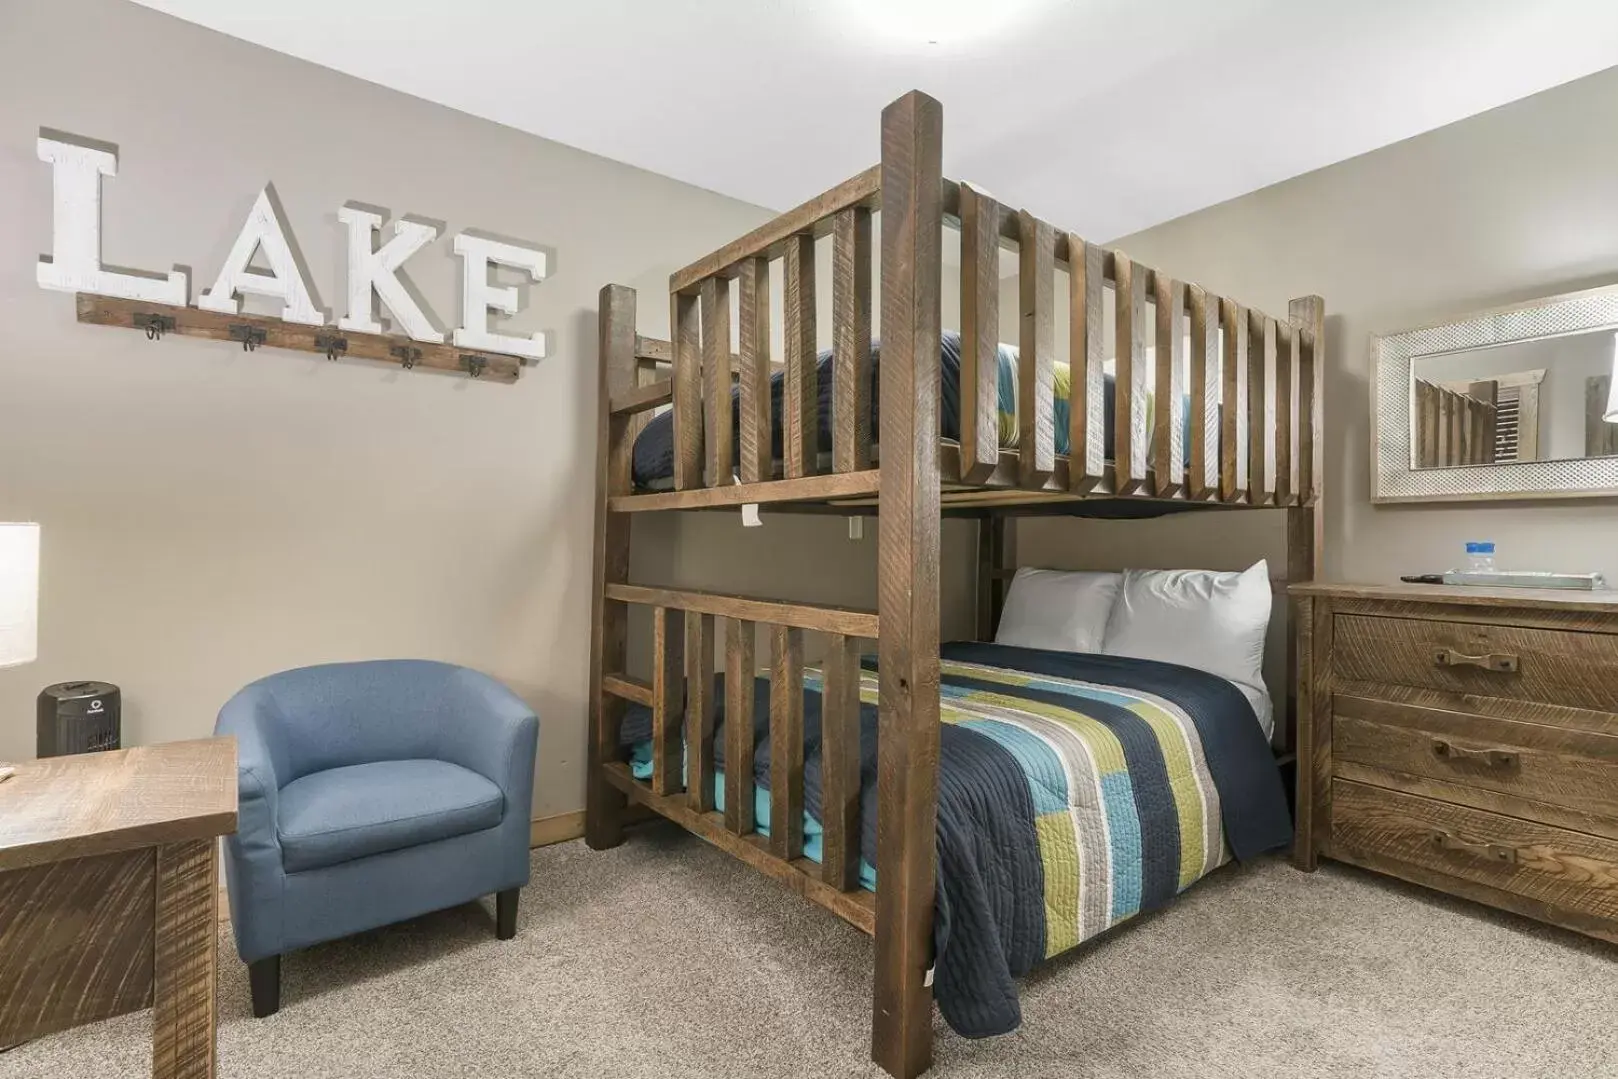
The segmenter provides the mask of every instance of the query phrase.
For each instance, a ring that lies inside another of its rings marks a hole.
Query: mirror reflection
[[[1432,468],[1618,456],[1618,388],[1613,384],[1618,335],[1608,329],[1414,358],[1412,369],[1412,468]]]

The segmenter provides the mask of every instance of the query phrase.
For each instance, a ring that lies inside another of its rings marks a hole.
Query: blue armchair
[[[393,660],[316,666],[275,674],[243,688],[220,711],[215,733],[235,735],[239,754],[239,830],[227,840],[226,874],[233,928],[240,957],[249,965],[254,1014],[262,1018],[279,1010],[280,956],[293,950],[496,894],[498,938],[514,937],[519,890],[529,879],[530,816],[538,721],[527,705],[496,681],[466,668],[431,661]]]

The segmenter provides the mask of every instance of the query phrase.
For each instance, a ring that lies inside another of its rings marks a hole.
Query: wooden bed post
[[[881,329],[884,352],[880,378],[879,647],[880,671],[877,876],[872,1058],[898,1079],[911,1079],[931,1066],[932,998],[926,975],[932,963],[939,727],[939,546],[940,542],[939,395],[941,335],[942,109],[938,101],[915,90],[889,105],[882,114],[881,204]]]
[[[1014,522],[1006,513],[997,513],[991,510],[985,512],[979,520],[976,615],[977,625],[977,641],[993,642],[1010,584],[1000,576],[1001,572],[1015,567],[1008,564],[1008,550],[1009,530],[1014,528]]]
[[[611,397],[625,393],[636,386],[636,292],[623,285],[606,285],[599,296],[598,484],[594,537],[593,612],[588,717],[586,839],[591,849],[605,850],[621,843],[625,796],[607,780],[603,766],[616,758],[623,699],[604,691],[604,676],[625,669],[627,613],[624,604],[605,601],[606,586],[627,583],[630,545],[630,518],[625,514],[608,512],[608,497],[631,492],[632,416],[611,414]]]
[[[1299,339],[1297,380],[1299,408],[1297,438],[1298,503],[1286,509],[1288,556],[1286,579],[1289,585],[1312,580],[1322,571],[1324,524],[1322,493],[1324,450],[1323,411],[1325,360],[1324,300],[1317,295],[1292,299],[1288,316]],[[1317,720],[1329,725],[1330,716],[1315,714],[1330,707],[1315,691],[1316,678],[1308,659],[1317,652],[1311,646],[1317,602],[1324,611],[1325,600],[1293,599],[1290,605],[1287,660],[1288,711],[1283,748],[1296,750],[1294,865],[1309,872],[1318,864],[1314,838],[1316,789],[1330,779],[1317,771],[1317,761],[1329,765],[1329,741],[1317,734]]]

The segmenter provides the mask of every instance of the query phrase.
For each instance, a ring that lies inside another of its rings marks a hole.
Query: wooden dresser
[[[1308,871],[1326,856],[1618,943],[1618,593],[1308,583],[1290,588],[1298,620],[1298,797],[1295,863]]]

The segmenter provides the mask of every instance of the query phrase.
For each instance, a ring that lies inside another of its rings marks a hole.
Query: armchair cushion
[[[505,796],[495,783],[467,768],[440,760],[410,759],[353,765],[314,772],[293,781],[280,789],[277,828],[284,870],[288,873],[302,872],[495,827],[501,823]]]

